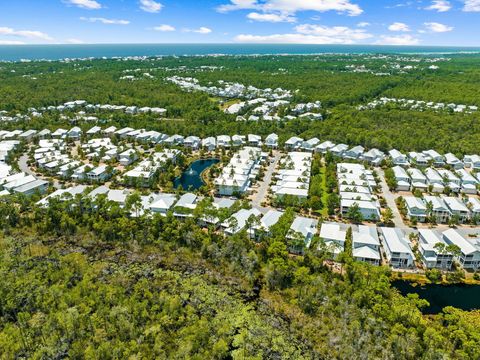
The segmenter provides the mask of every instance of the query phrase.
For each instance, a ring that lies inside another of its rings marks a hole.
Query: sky
[[[45,44],[142,43],[288,43],[311,44],[368,44],[401,45],[472,46],[480,46],[480,0],[0,0],[0,45]]]

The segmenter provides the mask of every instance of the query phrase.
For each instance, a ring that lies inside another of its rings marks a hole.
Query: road
[[[279,151],[275,151],[273,155],[274,155],[274,161],[269,163],[269,165],[265,173],[263,180],[259,182],[259,187],[251,199],[253,207],[261,207],[262,202],[265,200],[268,193],[268,191],[272,178],[273,174],[280,159],[281,155]]]
[[[47,178],[42,176],[38,176],[28,165],[28,154],[25,153],[20,157],[18,161],[19,170],[29,175],[35,176],[37,178],[45,180],[51,182],[56,189],[60,189],[61,188],[61,184],[56,179],[52,178]]]
[[[406,231],[412,230],[404,224],[402,217],[396,205],[395,201],[396,197],[389,189],[385,179],[385,175],[383,169],[379,168],[375,168],[376,172],[378,173],[381,180],[380,183],[383,195],[387,203],[387,206],[392,210],[393,214],[393,222],[395,226]]]

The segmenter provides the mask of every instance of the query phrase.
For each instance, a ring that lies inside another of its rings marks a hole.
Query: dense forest
[[[319,240],[303,256],[292,257],[288,255],[285,237],[292,213],[289,209],[272,231],[272,235],[258,244],[250,240],[245,231],[227,238],[212,231],[203,231],[195,224],[196,218],[181,222],[172,217],[142,215],[133,219],[127,215],[136,204],[132,199],[124,210],[100,197],[93,202],[77,197],[67,201],[51,200],[49,208],[39,208],[26,199],[2,199],[0,203],[0,277],[0,355],[4,359],[25,358],[122,359],[126,358],[259,359],[475,359],[480,357],[480,314],[447,307],[439,315],[426,317],[420,311],[427,303],[416,296],[403,297],[391,286],[389,269],[353,262],[348,250],[342,254],[342,272],[332,272],[324,261],[328,252]]]

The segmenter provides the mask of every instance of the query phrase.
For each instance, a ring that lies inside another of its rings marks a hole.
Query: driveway
[[[392,210],[393,214],[393,222],[395,226],[402,229],[406,231],[411,231],[412,229],[405,225],[398,209],[395,202],[396,197],[389,189],[385,179],[385,175],[383,169],[379,168],[375,168],[375,169],[379,176],[381,181],[380,182],[381,187],[383,196],[385,199],[388,207]]]
[[[281,155],[280,151],[276,151],[273,155],[273,161],[270,162],[268,167],[265,173],[263,180],[259,182],[259,186],[257,190],[253,195],[251,199],[253,207],[261,207],[261,204],[266,198],[273,174],[280,159]]]

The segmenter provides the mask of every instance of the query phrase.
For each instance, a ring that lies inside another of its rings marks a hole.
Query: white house
[[[284,213],[283,212],[271,209],[262,217],[258,225],[253,228],[253,234],[249,234],[257,240],[261,240],[265,236],[270,235],[270,231],[271,227],[278,223],[278,222]]]
[[[389,155],[392,160],[393,164],[397,166],[408,166],[409,164],[408,160],[406,155],[403,154],[399,151],[395,149],[389,151]]]
[[[442,244],[445,248],[448,244],[443,240],[443,237],[437,232],[433,230],[429,229],[419,229],[419,242],[418,246],[420,253],[422,256],[422,261],[427,268],[431,268],[450,269],[452,265],[453,261],[453,255],[444,251],[439,250],[436,244]]]
[[[463,159],[465,166],[471,168],[475,170],[480,170],[480,156],[475,154],[473,155],[465,155]]]
[[[451,166],[452,168],[457,169],[461,169],[465,166],[464,165],[455,155],[451,153],[447,153],[446,155],[445,153],[445,160],[446,164]]]
[[[404,198],[407,210],[407,215],[410,220],[415,219],[419,222],[425,222],[427,217],[427,208],[425,203],[423,199],[412,196],[405,196]]]
[[[359,225],[357,231],[352,231],[352,254],[355,260],[369,263],[375,265],[379,265],[381,260],[379,251],[380,247],[380,243],[376,227],[372,227],[363,225]]]
[[[382,227],[381,231],[386,258],[392,267],[397,268],[408,268],[414,266],[414,257],[409,240],[406,238],[405,234],[402,230],[398,228],[394,228]]]
[[[338,144],[336,145],[330,149],[330,152],[334,155],[339,157],[343,156],[344,152],[348,150],[348,145],[344,144]]]
[[[346,238],[346,230],[343,224],[335,223],[331,223],[325,222],[321,225],[319,237],[324,243],[329,252],[336,258],[344,249]]]
[[[461,223],[467,222],[470,217],[470,211],[467,207],[462,201],[455,197],[444,196],[443,199],[448,208],[449,209],[452,216],[457,215]]]
[[[364,152],[364,148],[362,146],[358,145],[346,151],[342,156],[347,159],[358,159],[362,156]]]
[[[425,203],[427,207],[430,206],[431,208],[431,216],[434,216],[437,222],[444,223],[448,221],[451,215],[450,211],[445,203],[440,197],[436,196],[429,196],[425,195],[424,198]]]
[[[262,215],[260,211],[254,208],[252,209],[242,209],[237,212],[224,222],[220,225],[224,228],[224,232],[229,235],[232,235],[237,233],[244,229],[248,222],[248,219],[252,216],[258,219]],[[254,225],[252,224],[252,230]]]
[[[330,141],[326,141],[316,146],[315,151],[320,153],[324,154],[334,147],[336,145],[332,142]]]
[[[301,138],[294,136],[290,138],[285,142],[285,148],[288,150],[298,150],[302,145],[304,140]]]
[[[480,267],[480,243],[478,238],[472,239],[467,239],[460,235],[459,232],[453,229],[449,229],[443,232],[443,238],[447,244],[452,244],[458,246],[460,250],[460,256],[454,258],[466,269],[478,270]]]
[[[119,154],[119,163],[124,166],[127,166],[131,164],[137,160],[138,159],[138,155],[136,151],[133,149],[129,149]]]
[[[279,138],[277,134],[273,133],[267,136],[265,140],[265,145],[269,148],[274,149],[278,148],[278,140]]]
[[[304,248],[309,248],[311,241],[313,237],[317,232],[318,220],[299,216],[297,216],[294,220],[287,234],[286,238],[290,240],[296,240],[298,235],[303,242],[302,246],[297,245],[293,245],[289,246],[289,252],[296,254],[303,254]]]
[[[411,186],[411,179],[410,177],[403,167],[397,166],[396,166],[392,168],[397,184],[396,190],[399,191],[409,191]]]

